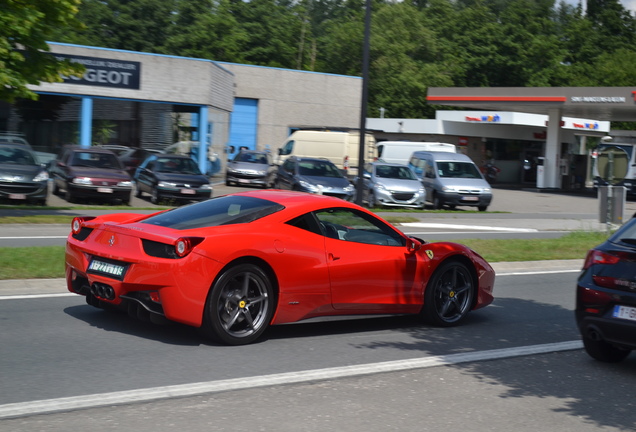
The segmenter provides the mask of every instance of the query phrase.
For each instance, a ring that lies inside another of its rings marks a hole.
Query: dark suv
[[[604,242],[589,251],[585,260],[582,273],[579,277],[577,287],[575,316],[587,353],[597,360],[608,362],[619,362],[626,358],[632,350],[636,348],[636,219],[632,218]]]
[[[83,147],[71,146],[64,148],[56,160],[52,162],[49,172],[53,182],[53,193],[57,195],[64,193],[64,197],[68,202],[73,202],[78,198],[93,198],[111,201],[118,200],[125,204],[130,204],[133,183],[131,178],[118,158],[112,151],[97,147]]]
[[[285,162],[279,167],[276,179],[275,187],[279,189],[285,189],[325,195],[334,196],[351,202],[355,197],[355,188],[351,183],[333,163],[327,159],[315,158],[308,158],[292,156],[285,160]]]

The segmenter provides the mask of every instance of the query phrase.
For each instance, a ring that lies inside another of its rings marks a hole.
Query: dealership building
[[[310,127],[352,129],[360,128],[362,78],[356,77],[240,64],[58,43],[49,43],[53,55],[84,64],[87,69],[83,77],[64,77],[63,82],[41,84],[29,87],[39,94],[39,101],[21,101],[12,105],[0,101],[0,131],[21,132],[38,151],[56,153],[64,144],[114,144],[147,148],[163,148],[178,141],[203,139],[203,145],[224,164],[239,148],[277,150],[294,129]],[[501,169],[499,182],[531,185],[543,188],[568,189],[582,187],[589,178],[590,156],[588,140],[608,135],[610,121],[632,121],[636,116],[636,89],[621,87],[602,88],[428,88],[428,103],[457,110],[438,110],[434,119],[367,118],[366,127],[380,140],[442,141],[455,144],[478,164],[492,162]]]

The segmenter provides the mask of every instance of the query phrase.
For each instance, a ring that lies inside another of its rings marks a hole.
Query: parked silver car
[[[423,209],[425,206],[425,189],[421,182],[410,168],[405,165],[382,162],[373,162],[365,165],[365,170],[363,174],[364,188],[362,192],[362,200],[367,202],[370,208],[378,206],[386,206],[405,207]]]
[[[269,152],[252,150],[241,150],[228,164],[226,174],[226,185],[236,184],[243,185],[255,185],[267,188],[274,185],[277,169]]]

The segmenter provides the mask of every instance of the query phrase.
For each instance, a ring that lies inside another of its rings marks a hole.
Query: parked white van
[[[407,164],[411,155],[416,151],[424,151],[449,152],[456,153],[457,149],[454,144],[438,142],[424,142],[402,141],[382,141],[377,143],[378,155],[379,160],[389,163]]]
[[[298,130],[291,134],[278,151],[277,164],[281,165],[288,157],[293,156],[328,159],[349,176],[356,176],[358,168],[360,134],[356,131],[332,131]],[[377,152],[375,138],[370,134],[366,134],[365,145],[365,162],[374,162],[377,158]]]
[[[461,153],[439,152],[429,152],[419,151],[413,153],[408,164],[422,181],[426,191],[426,201],[433,203],[434,209],[439,209],[445,206],[452,208],[459,206],[472,206],[477,207],[479,211],[485,211],[492,201],[492,190],[490,185],[485,179],[475,163],[466,155]]]

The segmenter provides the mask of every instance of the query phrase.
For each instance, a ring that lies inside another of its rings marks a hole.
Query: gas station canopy
[[[450,88],[430,87],[428,90],[427,103],[434,105],[448,106],[479,110],[523,112],[528,113],[549,115],[545,151],[545,188],[560,188],[560,178],[558,166],[562,117],[574,117],[610,121],[636,121],[636,87],[488,87]]]

